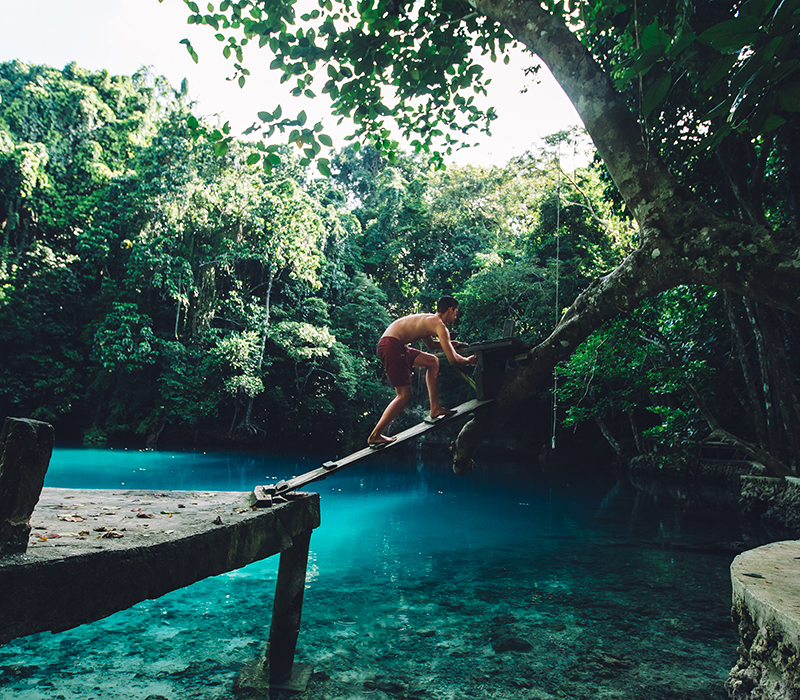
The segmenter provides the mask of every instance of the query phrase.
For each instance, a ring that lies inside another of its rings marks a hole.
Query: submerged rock
[[[503,626],[498,628],[492,633],[491,644],[495,652],[500,653],[509,651],[528,652],[532,650],[533,645],[510,626]]]
[[[406,685],[399,682],[389,680],[379,676],[377,676],[373,679],[364,681],[364,688],[368,690],[379,690],[389,694],[395,695],[404,693],[406,690]]]

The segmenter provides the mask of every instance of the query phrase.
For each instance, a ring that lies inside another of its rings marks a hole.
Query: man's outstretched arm
[[[438,343],[451,365],[464,366],[475,365],[477,361],[477,357],[473,355],[469,357],[465,357],[457,353],[450,338],[449,332],[445,324],[441,322],[441,328],[437,328]]]

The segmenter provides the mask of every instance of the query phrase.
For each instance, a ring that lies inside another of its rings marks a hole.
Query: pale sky
[[[74,60],[82,69],[107,70],[113,74],[130,75],[145,65],[167,78],[176,88],[187,77],[190,95],[198,104],[197,112],[229,121],[236,135],[255,120],[257,111],[271,111],[280,103],[284,114],[293,116],[301,110],[306,110],[311,124],[321,119],[336,148],[344,147],[345,124],[337,129],[328,111],[330,101],[321,93],[315,100],[290,97],[287,86],[279,84],[279,75],[268,70],[270,57],[267,51],[254,48],[246,56],[245,65],[252,74],[243,90],[225,78],[233,74],[232,64],[224,59],[213,29],[186,24],[188,11],[182,0],[63,0],[0,0],[0,61],[19,59],[28,64],[46,64],[60,69]],[[493,104],[500,116],[492,126],[493,137],[481,136],[481,146],[460,151],[449,160],[455,164],[500,165],[534,147],[545,136],[581,123],[573,107],[545,67],[540,71],[539,84],[531,84],[522,71],[536,60],[520,53],[513,55],[510,65],[487,64],[493,81],[489,88],[489,104]],[[180,39],[189,38],[201,57],[195,65]],[[519,93],[527,85],[527,94]]]

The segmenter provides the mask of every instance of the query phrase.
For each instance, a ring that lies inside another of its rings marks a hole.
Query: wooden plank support
[[[311,530],[297,537],[290,548],[281,553],[267,651],[264,662],[272,688],[291,679],[297,641],[300,629]]]
[[[234,692],[241,695],[271,697],[272,691],[284,691],[301,692],[305,690],[313,669],[311,664],[293,661],[300,631],[311,531],[307,530],[293,537],[291,545],[281,552],[273,606],[272,618],[266,651],[263,658],[246,663],[234,683]]]

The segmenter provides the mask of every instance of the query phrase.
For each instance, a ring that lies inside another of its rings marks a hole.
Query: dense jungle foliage
[[[555,134],[544,149],[500,166],[433,169],[422,158],[401,153],[390,163],[371,148],[343,148],[330,159],[330,178],[301,165],[288,147],[269,171],[254,165],[255,144],[235,140],[221,157],[188,126],[195,119],[185,83],[179,90],[144,70],[130,77],[86,71],[71,63],[62,70],[13,62],[0,65],[0,411],[53,422],[62,443],[203,446],[230,444],[313,449],[362,443],[392,393],[373,352],[376,341],[393,316],[431,309],[440,294],[455,294],[464,310],[454,336],[467,342],[499,337],[505,318],[516,320],[516,334],[533,344],[548,336],[562,308],[594,278],[612,269],[637,243],[635,229],[608,193],[605,174],[598,165],[565,173],[559,156],[573,148],[576,133]],[[584,444],[591,450],[603,439],[621,458],[639,453],[689,454],[709,431],[709,418],[796,463],[798,448],[786,418],[798,409],[792,382],[797,373],[797,320],[707,288],[680,286],[594,334],[556,373],[558,416],[568,426],[597,425]],[[524,421],[509,426],[516,443],[537,451],[550,441],[548,389]],[[445,369],[443,397],[462,400],[460,379]],[[572,429],[561,442],[574,441]]]

